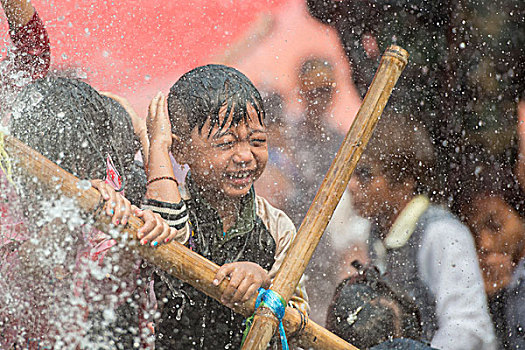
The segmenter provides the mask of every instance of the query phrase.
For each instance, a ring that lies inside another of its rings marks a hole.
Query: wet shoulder
[[[290,235],[295,236],[296,229],[293,223],[289,217],[281,210],[273,206],[264,198],[256,195],[256,199],[255,203],[256,207],[256,213],[275,240],[278,241],[285,235]]]
[[[427,240],[436,243],[440,242],[445,244],[451,241],[460,242],[471,241],[472,239],[469,229],[453,214],[447,209],[441,206],[433,204],[428,209],[423,215],[420,222],[424,225],[423,240]]]

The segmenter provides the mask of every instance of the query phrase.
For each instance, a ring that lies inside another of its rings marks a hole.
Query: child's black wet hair
[[[210,118],[210,129],[207,137],[211,136],[211,131],[219,122],[219,110],[226,105],[226,116],[232,115],[232,125],[238,125],[239,122],[246,121],[248,117],[247,104],[251,105],[255,110],[260,124],[264,125],[265,114],[261,95],[248,78],[236,69],[222,65],[213,64],[195,68],[185,74],[171,87],[168,99],[168,110],[172,126],[172,133],[183,137],[181,125],[187,124],[190,132],[197,126],[200,134],[206,121]],[[223,129],[230,118],[225,118],[219,126],[219,130]]]
[[[126,182],[126,196],[135,203],[142,197],[140,183],[144,178],[134,163],[133,127],[130,119],[121,106],[117,103],[101,95],[89,85],[78,80],[63,78],[48,78],[38,80],[23,89],[13,107],[10,123],[10,130],[13,135],[67,171],[83,179],[105,179],[106,155],[110,155],[117,169]]]

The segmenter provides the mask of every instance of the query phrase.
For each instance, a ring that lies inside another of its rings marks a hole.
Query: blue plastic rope
[[[262,305],[270,309],[279,320],[279,329],[281,344],[283,350],[289,350],[286,336],[284,327],[282,321],[285,314],[286,308],[286,303],[283,297],[277,293],[270,289],[259,288],[259,293],[256,300],[255,307],[256,311],[260,305]],[[251,327],[255,313],[254,310],[254,315],[250,316],[246,321],[246,328],[243,335],[242,344],[244,344],[245,339]]]

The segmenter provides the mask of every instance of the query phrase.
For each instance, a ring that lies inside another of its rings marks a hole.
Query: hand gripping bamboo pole
[[[13,163],[17,176],[23,176],[36,179],[32,184],[51,192],[57,192],[67,197],[75,199],[80,210],[86,213],[94,215],[95,225],[103,231],[109,232],[110,218],[103,214],[98,213],[102,208],[103,201],[98,191],[92,188],[86,189],[77,178],[13,137],[5,135],[0,132],[0,141],[4,140],[4,144],[10,159]],[[138,251],[143,258],[218,301],[228,282],[224,281],[218,287],[212,284],[219,267],[213,263],[179,243],[175,242],[155,248],[142,246],[137,243],[136,233],[143,223],[139,218],[131,217],[123,232],[128,234],[132,239],[127,241],[129,247]],[[297,333],[300,342],[306,349],[324,349],[349,350],[358,349],[311,321],[304,324],[298,311],[287,307],[283,325],[290,334]],[[248,316],[254,313],[255,297],[241,305],[237,305],[232,309],[236,312]]]
[[[317,193],[299,229],[293,244],[286,256],[281,267],[273,281],[271,289],[279,294],[288,302],[306,268],[313,253],[345,189],[364,149],[386,104],[395,84],[408,61],[408,53],[399,46],[390,46],[382,57],[379,67],[353,123]],[[270,309],[262,306],[257,309],[252,326],[243,346],[243,350],[265,350],[278,325],[278,321]]]

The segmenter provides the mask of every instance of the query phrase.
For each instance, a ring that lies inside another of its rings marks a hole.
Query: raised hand
[[[171,123],[166,112],[167,107],[166,102],[166,98],[160,91],[152,100],[149,106],[147,121],[148,136],[150,144],[150,148],[154,148],[158,147],[164,150],[170,151],[172,143]]]

